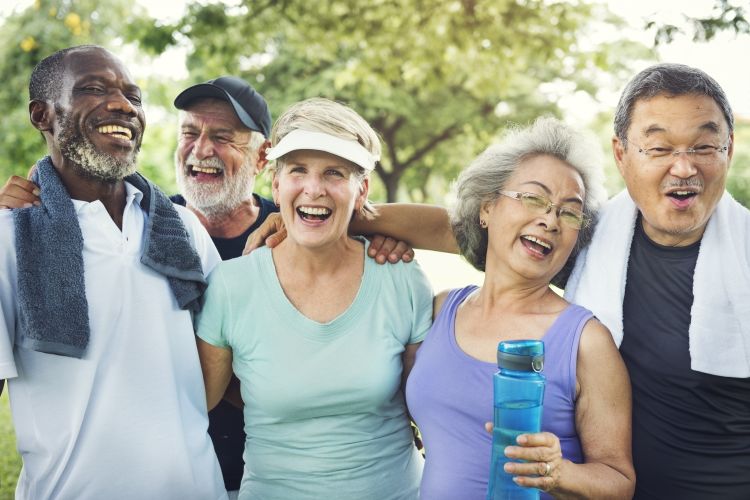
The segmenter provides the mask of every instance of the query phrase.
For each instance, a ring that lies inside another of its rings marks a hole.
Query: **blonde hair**
[[[304,100],[290,106],[276,121],[271,132],[271,140],[272,146],[276,146],[283,137],[295,130],[301,130],[324,133],[347,140],[355,140],[374,156],[379,157],[381,153],[381,145],[379,137],[366,120],[351,108],[343,104],[324,98],[317,97]],[[367,199],[361,209],[359,215],[367,219],[373,218],[377,211]],[[361,184],[370,174],[364,168],[351,163],[356,178]],[[276,160],[276,166],[269,167],[276,176],[284,165],[284,156]]]

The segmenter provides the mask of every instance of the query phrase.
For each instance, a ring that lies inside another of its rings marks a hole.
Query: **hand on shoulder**
[[[19,176],[14,176],[10,177],[3,187],[0,190],[0,209],[7,209],[26,208],[40,205],[40,201],[39,197],[40,191],[38,186],[32,182]]]

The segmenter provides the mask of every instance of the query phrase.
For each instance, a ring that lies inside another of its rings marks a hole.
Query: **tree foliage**
[[[748,208],[750,208],[750,146],[750,119],[736,119],[734,137],[734,153],[727,180],[727,188],[734,197]]]
[[[597,73],[622,67],[615,53],[629,44],[599,46],[587,51],[579,43],[593,19],[603,13],[585,2],[534,0],[381,0],[362,2],[355,0],[287,1],[245,2],[234,9],[218,4],[193,4],[179,24],[158,28],[170,33],[157,37],[156,43],[143,39],[142,44],[159,51],[169,39],[192,46],[188,64],[193,82],[229,72],[246,77],[268,100],[275,116],[292,103],[310,96],[324,96],[347,103],[365,117],[381,135],[386,147],[377,171],[390,202],[398,197],[432,201],[430,185],[449,179],[509,123],[526,123],[540,114],[560,114],[556,102],[538,89],[549,82],[568,82],[575,89],[596,92]]]
[[[728,0],[716,0],[710,15],[703,17],[696,17],[683,15],[683,25],[678,25],[667,23],[662,23],[656,20],[650,20],[646,22],[646,30],[656,28],[654,39],[654,46],[672,42],[677,34],[688,32],[694,42],[703,42],[712,40],[719,32],[732,31],[737,35],[750,33],[750,24],[748,20],[747,6],[736,5]]]
[[[602,84],[617,88],[632,76],[631,61],[653,57],[649,49],[633,42],[591,43],[589,35],[595,23],[604,23],[617,30],[619,21],[602,6],[581,1],[529,0],[326,0],[246,0],[234,7],[202,1],[190,4],[184,16],[170,25],[153,21],[129,0],[39,0],[31,7],[4,20],[0,34],[0,70],[6,78],[0,96],[4,116],[0,124],[0,180],[14,173],[21,174],[45,152],[44,142],[28,122],[26,87],[32,68],[42,58],[60,48],[83,43],[98,43],[116,52],[135,51],[139,65],[175,46],[188,50],[189,82],[157,76],[139,79],[147,103],[148,125],[139,162],[141,170],[168,190],[174,189],[172,157],[176,141],[176,118],[171,102],[181,86],[225,74],[236,74],[249,80],[268,100],[275,117],[296,100],[322,95],[347,103],[363,115],[380,134],[386,147],[376,173],[382,182],[373,182],[373,200],[443,201],[449,183],[468,162],[510,124],[525,124],[541,114],[562,115],[556,99],[580,90],[594,96]],[[718,0],[713,27],[704,29],[706,40],[719,29],[747,30],[744,9]],[[736,140],[736,154],[728,185],[746,204],[750,196],[741,142]],[[606,112],[592,123],[602,130],[603,145],[607,150],[612,118]],[[609,192],[622,186],[617,172],[609,165]],[[268,186],[262,182],[256,187],[266,195]]]

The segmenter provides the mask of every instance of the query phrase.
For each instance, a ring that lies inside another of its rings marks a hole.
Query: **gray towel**
[[[148,215],[145,234],[144,251],[141,257],[141,263],[166,276],[180,308],[196,313],[200,311],[202,305],[201,298],[207,286],[204,276],[200,258],[191,244],[189,235],[177,211],[168,196],[138,172],[124,179],[144,193],[140,206]]]
[[[18,294],[20,330],[24,333],[17,341],[20,346],[42,352],[80,358],[85,354],[90,332],[82,256],[83,240],[74,206],[49,157],[45,157],[38,162],[34,178],[41,190],[41,206],[14,210],[18,279]],[[192,247],[186,230],[170,199],[138,173],[125,179],[144,193],[140,208],[148,213],[144,250],[141,262],[166,276],[180,307],[196,313],[200,308],[200,299],[206,287],[199,257]]]

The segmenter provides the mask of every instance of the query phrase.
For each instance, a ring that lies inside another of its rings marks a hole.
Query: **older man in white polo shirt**
[[[134,169],[145,123],[139,90],[121,62],[101,47],[83,46],[60,51],[42,61],[33,72],[30,85],[30,120],[46,139],[49,155],[38,162],[36,178],[44,197],[41,206],[0,213],[0,365],[0,379],[9,379],[10,402],[23,466],[16,493],[16,499],[226,499],[217,461],[207,431],[206,403],[191,322],[205,285],[204,276],[220,259],[205,230],[190,211],[174,205]]]

